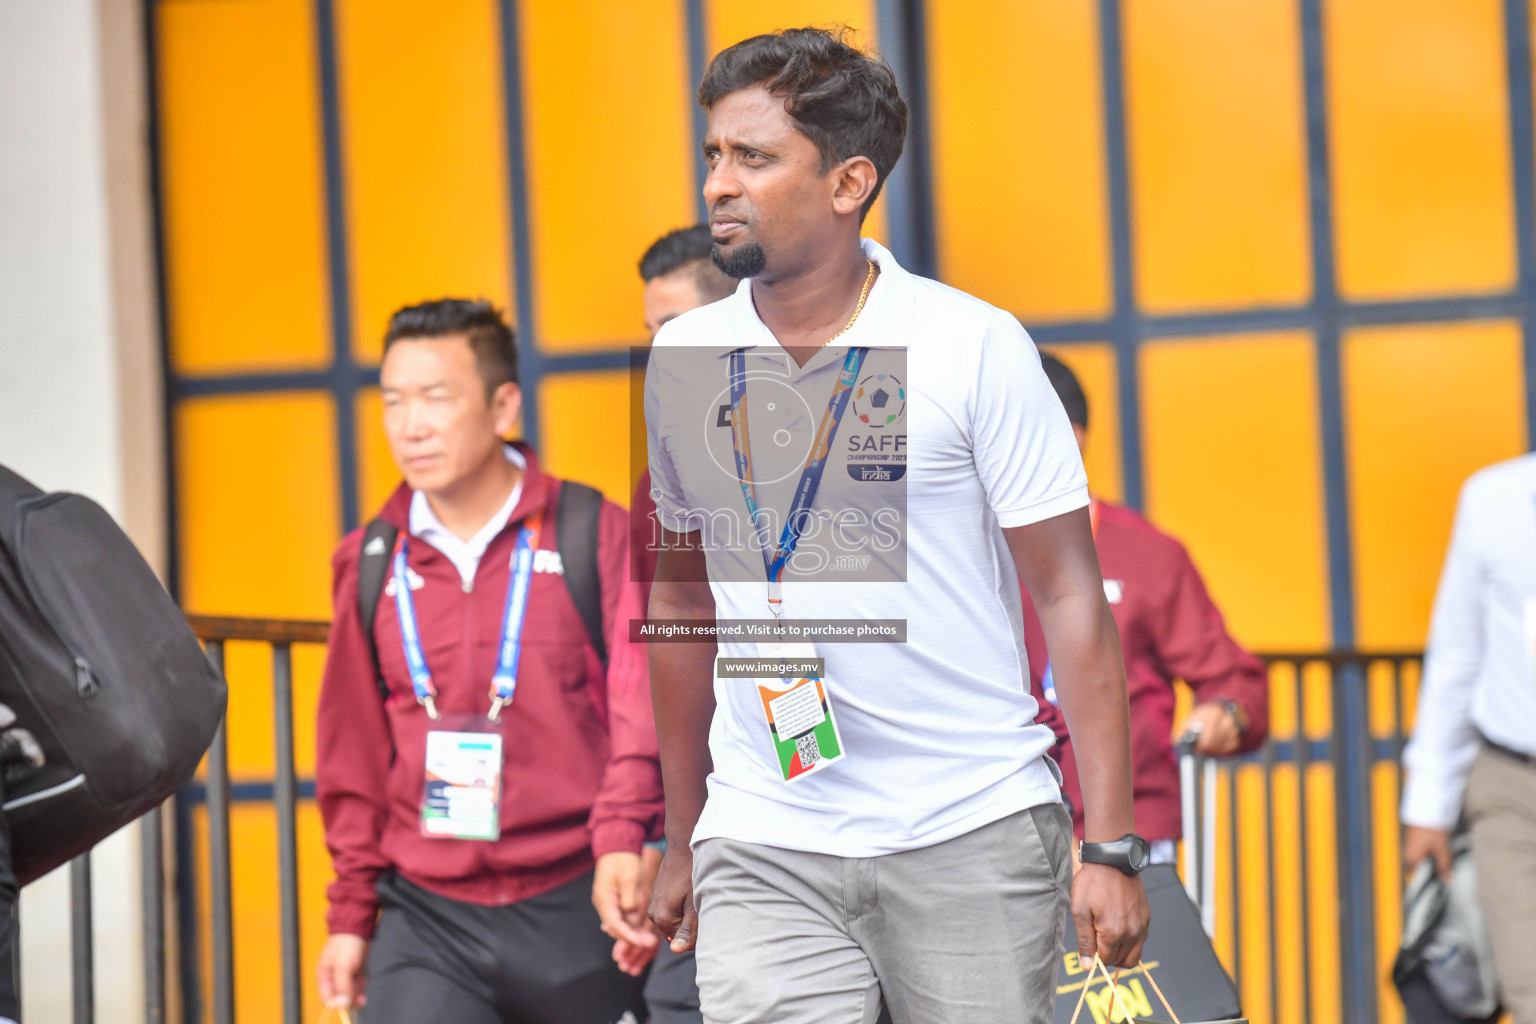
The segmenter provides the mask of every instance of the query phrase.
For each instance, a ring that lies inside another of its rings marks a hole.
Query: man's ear
[[[491,396],[491,407],[495,432],[499,436],[505,438],[511,433],[522,412],[522,397],[520,387],[514,383],[508,382],[500,385]]]
[[[834,184],[833,203],[834,211],[839,214],[857,214],[872,195],[878,183],[878,174],[871,160],[864,156],[854,156],[843,162],[832,170],[831,175]]]

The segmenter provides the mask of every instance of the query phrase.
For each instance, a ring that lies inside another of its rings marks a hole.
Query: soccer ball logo
[[[852,398],[853,410],[858,419],[872,428],[881,429],[901,418],[905,407],[905,388],[897,377],[886,374],[873,374],[865,378],[857,385]]]

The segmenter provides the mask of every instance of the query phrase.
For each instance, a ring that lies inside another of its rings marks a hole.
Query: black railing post
[[[1229,760],[1224,766],[1224,772],[1227,778],[1226,825],[1229,870],[1227,882],[1227,894],[1230,906],[1229,917],[1232,934],[1232,974],[1240,993],[1242,990],[1243,964],[1243,947],[1241,927],[1241,914],[1242,892],[1240,885],[1239,832],[1238,808],[1239,763]]]
[[[1335,663],[1333,677],[1333,717],[1329,748],[1334,776],[1339,916],[1341,1019],[1348,1024],[1373,1024],[1376,1020],[1376,984],[1374,937],[1374,899],[1370,830],[1373,819],[1367,752],[1369,728],[1365,697],[1366,673],[1363,661],[1351,659]]]
[[[1311,910],[1308,877],[1310,861],[1307,793],[1310,758],[1310,736],[1307,729],[1306,709],[1305,662],[1297,658],[1295,665],[1295,700],[1296,730],[1295,753],[1298,793],[1298,847],[1300,860],[1298,873],[1300,938],[1299,955],[1302,985],[1299,1019],[1305,1021],[1312,1020],[1312,999],[1310,923]]]
[[[302,1012],[296,816],[297,791],[294,756],[291,646],[285,642],[273,645],[273,702],[276,763],[274,797],[277,818],[280,884],[283,1015],[284,1024],[299,1024]]]
[[[213,969],[213,1011],[215,1024],[234,1024],[234,963],[230,823],[230,787],[226,733],[227,717],[219,724],[207,756],[206,792],[209,841]],[[209,658],[220,673],[224,673],[224,650],[222,641],[209,641],[207,647]]]
[[[94,977],[91,864],[89,851],[70,861],[71,913],[71,931],[72,1019],[75,1024],[94,1024]]]
[[[1273,780],[1275,768],[1275,741],[1272,736],[1267,738],[1261,751],[1261,762],[1264,775],[1264,796],[1265,810],[1264,835],[1267,884],[1267,908],[1269,987],[1269,1019],[1272,1024],[1279,1023],[1279,985],[1278,962],[1279,958],[1277,916],[1277,891],[1275,845],[1274,787]]]
[[[140,823],[141,889],[146,1024],[165,1024],[165,925],[163,816],[161,807],[157,806],[145,814]]]

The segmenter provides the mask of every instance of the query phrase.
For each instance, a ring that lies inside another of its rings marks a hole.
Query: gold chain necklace
[[[868,270],[861,292],[858,303],[852,315],[847,323],[827,344],[829,345],[851,329],[861,313],[864,307],[874,279],[876,270],[876,265],[872,260],[866,259]]]

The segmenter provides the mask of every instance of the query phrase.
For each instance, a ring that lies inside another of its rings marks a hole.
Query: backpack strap
[[[608,652],[604,635],[601,578],[598,557],[600,516],[604,500],[601,492],[587,485],[571,481],[562,481],[556,512],[556,540],[566,587],[587,630],[590,642],[605,667],[608,663]]]
[[[360,552],[358,567],[358,590],[357,595],[359,616],[368,645],[375,678],[382,697],[387,700],[390,692],[383,678],[374,627],[377,612],[385,582],[389,574],[390,562],[398,535],[398,527],[380,518],[375,518],[367,525]]]

